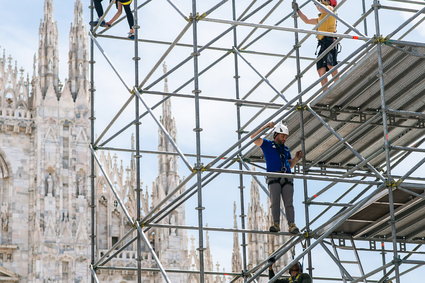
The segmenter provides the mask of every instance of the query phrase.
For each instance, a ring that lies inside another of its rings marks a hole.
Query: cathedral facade
[[[34,61],[31,78],[13,62],[11,56],[0,55],[0,282],[90,282],[91,235],[90,212],[90,149],[90,97],[88,87],[88,38],[82,15],[83,11],[81,0],[75,0],[74,19],[69,33],[68,78],[62,83],[59,77],[58,32],[53,15],[53,0],[44,0],[44,16],[39,29],[39,46]],[[104,176],[98,171],[95,180],[96,204],[96,258],[100,258],[132,228],[127,220],[114,197]],[[149,234],[149,240],[166,268],[199,271],[199,261],[193,239],[189,240],[185,230],[154,228]],[[158,155],[158,175],[151,187],[151,196],[147,190],[143,192],[142,209],[145,214],[181,182],[178,172],[176,155]],[[107,174],[113,182],[130,213],[135,214],[135,162],[133,158],[126,169],[118,159],[109,153],[101,153],[100,159]],[[284,239],[280,237],[261,234],[250,234],[247,239],[249,265],[254,265],[268,256]],[[248,214],[248,229],[266,230],[270,212],[263,209],[259,199],[258,185],[253,181],[251,188],[251,199]],[[102,269],[97,271],[101,282],[136,282],[136,271]],[[136,245],[132,244],[107,264],[120,267],[136,267]],[[172,115],[171,103],[168,99],[163,105],[161,122],[175,140],[177,136],[175,121]],[[180,206],[159,223],[164,224],[185,225],[185,206]],[[234,234],[234,240],[232,272],[240,272],[242,263],[238,235]],[[172,282],[198,282],[197,274],[169,273]],[[216,271],[207,235],[206,234],[205,270]],[[144,268],[155,268],[156,265],[148,249],[143,249],[142,254]],[[145,271],[144,282],[162,282],[161,274],[156,271]],[[173,151],[172,147],[160,130],[158,146],[159,151]],[[206,282],[223,282],[228,281],[223,275],[206,275]],[[168,92],[166,79],[163,91]]]

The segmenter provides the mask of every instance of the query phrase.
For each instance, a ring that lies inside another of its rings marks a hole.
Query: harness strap
[[[277,183],[281,184],[280,183],[280,181],[282,178],[274,178],[269,181],[267,181],[268,186],[269,185]],[[284,179],[284,183],[282,185],[288,184],[292,184],[294,183],[287,178],[283,178]]]
[[[128,0],[130,1],[124,1],[126,2],[118,1],[121,2],[122,5],[128,5],[132,3],[132,0]]]
[[[301,274],[300,273],[295,277],[295,281],[292,276],[289,278],[289,282],[298,282],[299,278]]]

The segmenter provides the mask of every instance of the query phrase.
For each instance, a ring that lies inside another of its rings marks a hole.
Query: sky
[[[19,5],[5,5],[0,11],[2,22],[0,26],[0,46],[17,61],[18,68],[22,67],[32,76],[33,58],[38,46],[38,28],[43,15],[43,0],[22,0]],[[235,104],[201,100],[201,153],[209,155],[218,155],[237,141]],[[211,227],[233,227],[233,202],[239,202],[238,175],[222,175],[204,188],[204,222]],[[96,90],[96,133],[111,120],[111,114],[117,111],[127,98],[128,94],[103,57],[97,51],[95,72]],[[155,0],[140,10],[140,34],[143,39],[172,42],[187,23],[166,0]],[[233,55],[230,55],[198,79],[202,95],[214,97],[235,98],[235,89],[233,75]],[[184,153],[195,153],[195,109],[192,99],[172,98],[172,106],[177,125],[177,143]],[[63,82],[67,76],[67,54],[69,46],[68,37],[71,23],[74,17],[74,0],[54,0],[54,17],[58,23],[59,37],[60,77]],[[122,41],[100,38],[99,42],[127,84],[134,85],[133,43],[129,41]],[[293,33],[273,31],[250,46],[249,50],[281,54],[286,54],[294,44]],[[210,238],[214,260],[229,272],[232,247],[232,234],[210,233]],[[168,45],[140,43],[140,82],[144,79],[165,51]],[[383,10],[381,16],[380,28],[383,35],[388,34],[413,14],[389,10]],[[270,83],[279,90],[293,78],[296,69],[294,60],[290,59],[277,69],[269,78]],[[158,129],[150,116],[142,119],[141,132],[142,149],[156,150]],[[225,30],[226,26],[214,23],[200,22],[198,26],[199,45],[204,45]],[[240,92],[242,97],[259,81],[258,75],[240,59]],[[193,76],[193,63],[190,61],[169,76],[169,90],[174,91]],[[142,178],[144,187],[150,187],[157,173],[156,156],[145,154],[142,159]],[[244,57],[263,75],[278,61],[277,57],[243,53]],[[338,12],[339,16],[351,24],[358,18],[362,11],[361,0],[348,0]],[[165,60],[169,69],[175,66],[192,52],[191,48],[175,47]],[[271,25],[290,13],[290,1],[283,1],[264,23]],[[247,100],[269,101],[275,94],[269,86],[262,84]],[[296,188],[301,188],[295,193],[296,221],[301,227],[304,220],[301,190],[302,184],[296,181]],[[222,55],[224,51],[207,50],[198,57],[201,70]],[[186,203],[187,225],[197,225],[196,197]],[[231,0],[211,14],[209,18],[232,19]],[[315,58],[316,40],[311,36],[300,49],[301,56]],[[351,40],[343,40],[340,58],[345,58],[362,43]],[[425,24],[422,23],[417,29],[406,36],[405,40],[425,42]],[[317,250],[315,265],[316,270],[329,271],[328,262],[323,251]],[[130,147],[130,130],[111,143],[110,146]],[[134,114],[131,108],[123,113],[111,132],[130,121]],[[107,34],[126,36],[128,29],[126,21],[122,21]],[[258,109],[247,106],[241,110],[242,125],[255,115]],[[187,16],[191,11],[191,1],[187,0],[171,1]],[[212,45],[231,49],[233,38],[230,33]],[[303,88],[317,80],[316,71],[312,69],[303,76]],[[267,111],[255,118],[253,123],[247,127],[248,132],[265,120],[273,112]],[[220,1],[204,0],[198,2],[198,11],[204,12]],[[406,4],[395,1],[381,1],[381,5],[387,5],[417,9],[419,5]],[[310,17],[316,17],[317,11],[310,2],[302,11]],[[375,32],[374,18],[370,15],[367,20],[368,35],[373,36]],[[149,86],[163,73],[160,66],[143,87]],[[252,30],[242,26],[238,31],[238,40],[242,40]],[[89,22],[89,0],[83,0],[85,23]],[[183,35],[181,43],[192,43],[192,28]],[[154,105],[161,97],[145,95],[148,105]],[[417,281],[419,272],[404,276],[402,281]],[[245,177],[246,196],[245,209],[249,198],[250,178]],[[179,90],[184,94],[192,94],[193,82]],[[250,19],[255,23],[259,22],[266,12],[260,11]],[[238,14],[247,6],[248,1],[237,1]],[[179,165],[182,178],[190,174],[181,161]],[[297,93],[294,85],[285,94],[289,99]],[[379,264],[379,255],[368,259],[371,266]],[[160,91],[164,89],[161,81],[149,89]],[[293,20],[290,18],[280,26],[293,27]],[[338,32],[346,31],[342,23],[338,23]],[[299,23],[301,29],[311,29],[311,26]],[[302,68],[307,66],[311,61],[301,61]],[[119,158],[128,159],[127,155],[118,152]],[[320,187],[325,185],[308,182],[313,187]],[[158,118],[161,114],[158,109],[153,112]],[[366,8],[370,7],[372,1],[366,1]],[[206,158],[201,161],[206,164],[211,160]],[[266,196],[260,192],[263,204]],[[271,6],[281,1],[273,0]],[[189,158],[191,164],[195,163],[195,159]],[[258,1],[256,8],[265,1]],[[364,33],[363,24],[358,28]]]

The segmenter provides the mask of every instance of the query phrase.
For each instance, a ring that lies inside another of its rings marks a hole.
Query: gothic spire
[[[242,261],[239,247],[239,243],[238,232],[233,232],[233,242],[232,261],[232,272],[240,272],[242,269]],[[234,203],[234,228],[237,229],[237,225],[236,208],[236,203]]]
[[[39,27],[39,36],[40,38],[38,52],[38,75],[40,78],[40,86],[43,97],[44,97],[49,86],[52,85],[55,91],[59,92],[59,68],[58,45],[58,36],[57,25],[53,18],[53,0],[45,0],[44,9],[44,18]]]
[[[69,68],[68,81],[73,99],[75,100],[79,92],[83,91],[79,94],[87,96],[88,82],[88,56],[87,41],[88,43],[87,34],[83,22],[83,12],[81,0],[76,0],[74,8],[74,21],[71,25],[70,33],[69,60]],[[88,105],[88,97],[87,97],[81,101],[85,101]]]
[[[176,129],[175,120],[173,116],[172,117],[171,102],[169,98],[163,102],[162,109],[162,115],[160,121],[164,127],[173,139],[176,140]],[[168,176],[177,176],[177,156],[164,154],[160,154],[158,158],[159,158],[159,173]],[[168,139],[161,129],[159,129],[159,141],[158,150],[166,152],[173,152],[175,151]],[[168,92],[168,81],[165,77],[164,84],[164,92]],[[164,74],[167,72],[167,67],[164,62],[163,67]]]

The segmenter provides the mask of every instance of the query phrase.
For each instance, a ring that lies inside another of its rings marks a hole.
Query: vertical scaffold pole
[[[194,79],[193,78],[194,85],[194,89],[193,91],[195,99],[194,101],[195,105],[195,128],[194,130],[196,134],[196,164],[194,167],[197,172],[197,188],[198,204],[197,208],[198,214],[198,231],[199,235],[198,246],[199,244],[198,251],[199,253],[200,283],[204,283],[205,281],[204,259],[203,226],[203,214],[204,206],[203,208],[202,189],[202,173],[201,146],[200,132],[202,131],[200,124],[200,110],[199,101],[200,103],[199,95],[201,91],[199,87],[198,56],[199,56],[198,48],[197,27],[198,16],[197,9],[197,0],[192,0],[192,13],[191,17],[193,29],[193,57]]]
[[[396,282],[400,283],[399,261],[397,247],[396,229],[395,222],[394,206],[393,187],[389,184],[393,184],[393,179],[391,175],[390,156],[390,147],[388,126],[387,117],[387,109],[384,90],[385,86],[384,79],[384,69],[382,55],[382,48],[380,40],[377,40],[378,70],[380,85],[381,108],[382,116],[384,139],[384,145],[386,157],[386,174],[387,188],[389,196],[390,219],[392,237],[393,249],[393,262],[395,266],[395,272]],[[379,0],[374,0],[373,8],[374,8],[375,19],[376,35],[375,35],[377,39],[381,38],[379,22]]]
[[[241,173],[239,176],[240,202],[240,211],[241,225],[241,229],[246,230],[246,217],[244,203],[244,189],[245,189],[243,177]],[[238,56],[234,51],[234,62],[235,96],[238,101],[240,99],[239,78],[240,78],[239,73]],[[242,272],[244,275],[247,270],[247,252],[246,233],[241,233],[242,241]],[[236,106],[237,126],[237,135],[239,141],[242,138],[241,123],[241,105],[237,104]],[[237,48],[238,44],[237,31],[236,25],[233,31],[233,48]],[[232,17],[235,22],[236,20],[236,4],[235,0],[232,0]],[[243,171],[243,166],[242,162],[239,162],[239,170]],[[240,150],[241,145],[237,146]],[[244,282],[246,279],[244,276]],[[242,155],[242,151],[240,154]]]
[[[96,213],[95,186],[95,168],[94,170],[95,162],[94,156],[91,152],[90,161],[90,169],[91,171],[90,176],[91,198],[90,200],[91,220],[91,266],[93,266],[95,262],[96,247],[95,222]],[[90,94],[90,146],[93,147],[95,142],[94,137],[94,124],[95,120],[94,101],[95,88],[94,83],[94,45],[93,38],[90,38],[90,90],[89,88]],[[93,10],[94,4],[92,0],[90,2],[90,20],[93,21],[94,15]],[[94,283],[95,281],[95,275],[91,272],[91,282]],[[93,26],[91,26],[91,33],[93,30]]]
[[[294,32],[295,40],[296,63],[297,71],[297,81],[298,93],[302,93],[302,86],[300,73],[301,73],[300,61],[299,42],[298,32]],[[309,206],[308,199],[308,189],[307,180],[303,179],[304,202],[305,214],[306,232],[309,233],[310,231]],[[301,95],[298,102],[299,104],[300,121],[301,139],[301,148],[302,152],[306,155],[304,123],[303,106],[303,101]],[[311,277],[313,277],[313,273],[312,258],[311,252],[308,252],[307,256],[308,262],[308,271]],[[298,26],[297,13],[294,10],[294,26],[297,30]],[[306,168],[306,157],[305,155],[302,160],[303,174],[305,174],[304,168]],[[310,246],[311,242],[309,236],[306,239],[306,247]],[[296,4],[296,0],[292,1]]]
[[[364,27],[364,34],[367,36],[368,35],[367,22],[366,16],[363,21]],[[366,12],[366,7],[365,0],[362,0],[362,4],[363,14],[362,14],[363,16]]]
[[[140,151],[140,124],[139,103],[140,103],[139,99],[135,99],[135,137],[136,135],[135,144],[135,150],[136,172],[136,194],[137,204],[136,221],[140,222],[141,218],[141,181],[140,160],[141,156]],[[135,32],[134,35],[134,58],[133,56],[134,64],[134,88],[137,88],[139,85],[139,64],[140,58],[138,54],[138,31],[139,27],[138,22],[138,17],[137,0],[134,0],[134,25],[133,27]],[[141,266],[142,256],[141,252],[142,248],[142,241],[143,241],[141,233],[143,233],[142,229],[137,229],[137,282],[140,283],[142,282],[142,264]],[[132,90],[135,92],[135,89]]]

